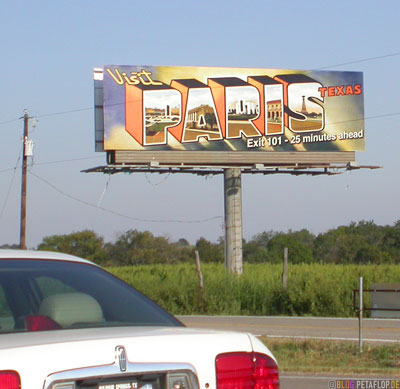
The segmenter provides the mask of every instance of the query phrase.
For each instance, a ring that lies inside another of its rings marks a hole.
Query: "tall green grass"
[[[352,289],[358,289],[359,277],[363,276],[365,290],[372,283],[400,282],[400,266],[392,265],[335,265],[307,264],[289,265],[288,284],[286,291],[282,289],[281,275],[282,265],[260,264],[245,264],[243,273],[240,277],[229,275],[223,264],[202,264],[204,291],[199,290],[197,275],[194,264],[180,264],[178,265],[153,265],[118,267],[111,267],[107,270],[147,295],[170,312],[174,314],[262,315],[299,315],[349,317],[354,316],[352,297]],[[368,297],[365,305],[369,304]]]
[[[399,376],[400,363],[398,358],[400,351],[400,346],[397,344],[366,344],[362,353],[359,353],[359,347],[356,342],[344,341],[291,339],[274,339],[266,337],[259,338],[265,343],[277,359],[279,364],[279,371],[299,372],[328,373],[332,375],[352,375],[356,374],[381,375],[394,378]]]

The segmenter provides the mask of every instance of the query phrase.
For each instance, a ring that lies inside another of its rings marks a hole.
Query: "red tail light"
[[[3,389],[20,389],[21,387],[20,382],[20,378],[18,373],[14,371],[0,371],[0,388]]]
[[[278,368],[275,362],[271,358],[266,355],[258,353],[247,353],[242,352],[238,353],[231,353],[221,354],[217,356],[216,361],[217,389],[279,389],[279,377]]]

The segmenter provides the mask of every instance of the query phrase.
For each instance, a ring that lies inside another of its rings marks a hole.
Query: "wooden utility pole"
[[[26,151],[28,136],[28,126],[29,116],[26,110],[23,117],[24,121],[23,148],[22,169],[21,195],[21,203],[20,226],[20,249],[26,249],[26,210],[27,188],[27,149]]]

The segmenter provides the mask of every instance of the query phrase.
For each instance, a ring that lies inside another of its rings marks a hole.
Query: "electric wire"
[[[35,115],[35,118],[44,118],[56,116],[65,115],[67,114],[81,112],[86,111],[90,111],[94,110],[94,107],[85,107],[87,108],[82,108],[70,110],[63,111],[45,114],[39,115]]]
[[[101,207],[101,204],[105,195],[105,194],[108,189],[110,182],[111,178],[111,174],[109,174],[107,178],[107,180],[103,191],[97,203],[98,208],[100,205]]]
[[[359,60],[347,62],[334,65],[327,66],[321,67],[312,70],[322,70],[331,68],[336,67],[353,64],[365,62],[392,57],[400,55],[400,52],[396,52],[398,53],[394,53],[380,56],[372,57],[367,58]]]
[[[68,159],[52,161],[36,163],[35,161],[35,166],[39,166],[55,164],[62,163],[78,161],[96,159],[100,159],[100,158],[104,159],[104,156],[98,156],[94,157],[84,157]],[[5,168],[7,169],[0,170],[0,174],[14,170],[16,168],[21,167],[21,165],[18,166],[10,168]]]
[[[4,170],[0,170],[0,173],[3,173],[8,172],[14,170],[19,167],[22,167],[20,166],[15,166],[17,167],[2,169]]]
[[[8,124],[9,123],[16,122],[20,120],[20,118],[16,118],[16,119],[7,120],[2,122],[0,122],[0,125]]]
[[[15,176],[17,168],[21,159],[22,152],[23,148],[23,144],[22,146],[15,166],[13,169],[8,169],[10,170],[14,170],[10,182],[6,195],[3,206],[0,213],[0,220],[2,219],[8,200],[11,190]]]
[[[378,119],[388,117],[400,115],[400,112],[393,112],[395,113],[381,114],[383,115],[368,116],[370,117],[352,119],[341,121],[333,122],[329,124],[339,124],[352,122],[364,120],[365,121],[374,119]]]
[[[33,176],[53,189],[64,196],[82,204],[86,205],[120,217],[141,222],[156,223],[168,223],[191,224],[196,224],[208,222],[219,219],[223,219],[222,216],[216,216],[204,219],[196,220],[189,220],[159,219],[146,219],[138,218],[123,214],[97,205],[84,200],[78,198],[63,191],[48,181],[34,173],[29,168],[28,172]]]
[[[162,184],[169,178],[170,174],[169,172],[164,178],[163,176],[163,178],[160,182],[156,183],[151,182],[151,181],[148,176],[148,174],[146,171],[145,176],[146,180],[148,184],[154,186],[158,186]]]
[[[104,157],[102,154],[101,156],[89,157],[71,158],[73,159],[58,160],[45,162],[35,163],[35,166],[39,166],[46,165],[62,163],[69,162],[79,161],[83,160],[98,159],[100,158],[104,159]]]

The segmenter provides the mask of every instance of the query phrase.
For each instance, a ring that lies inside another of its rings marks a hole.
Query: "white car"
[[[176,319],[140,293],[98,266],[81,258],[58,253],[14,250],[0,250],[0,389],[7,389],[179,389],[279,389],[279,379],[277,363],[271,353],[257,338],[250,334],[186,328]]]

